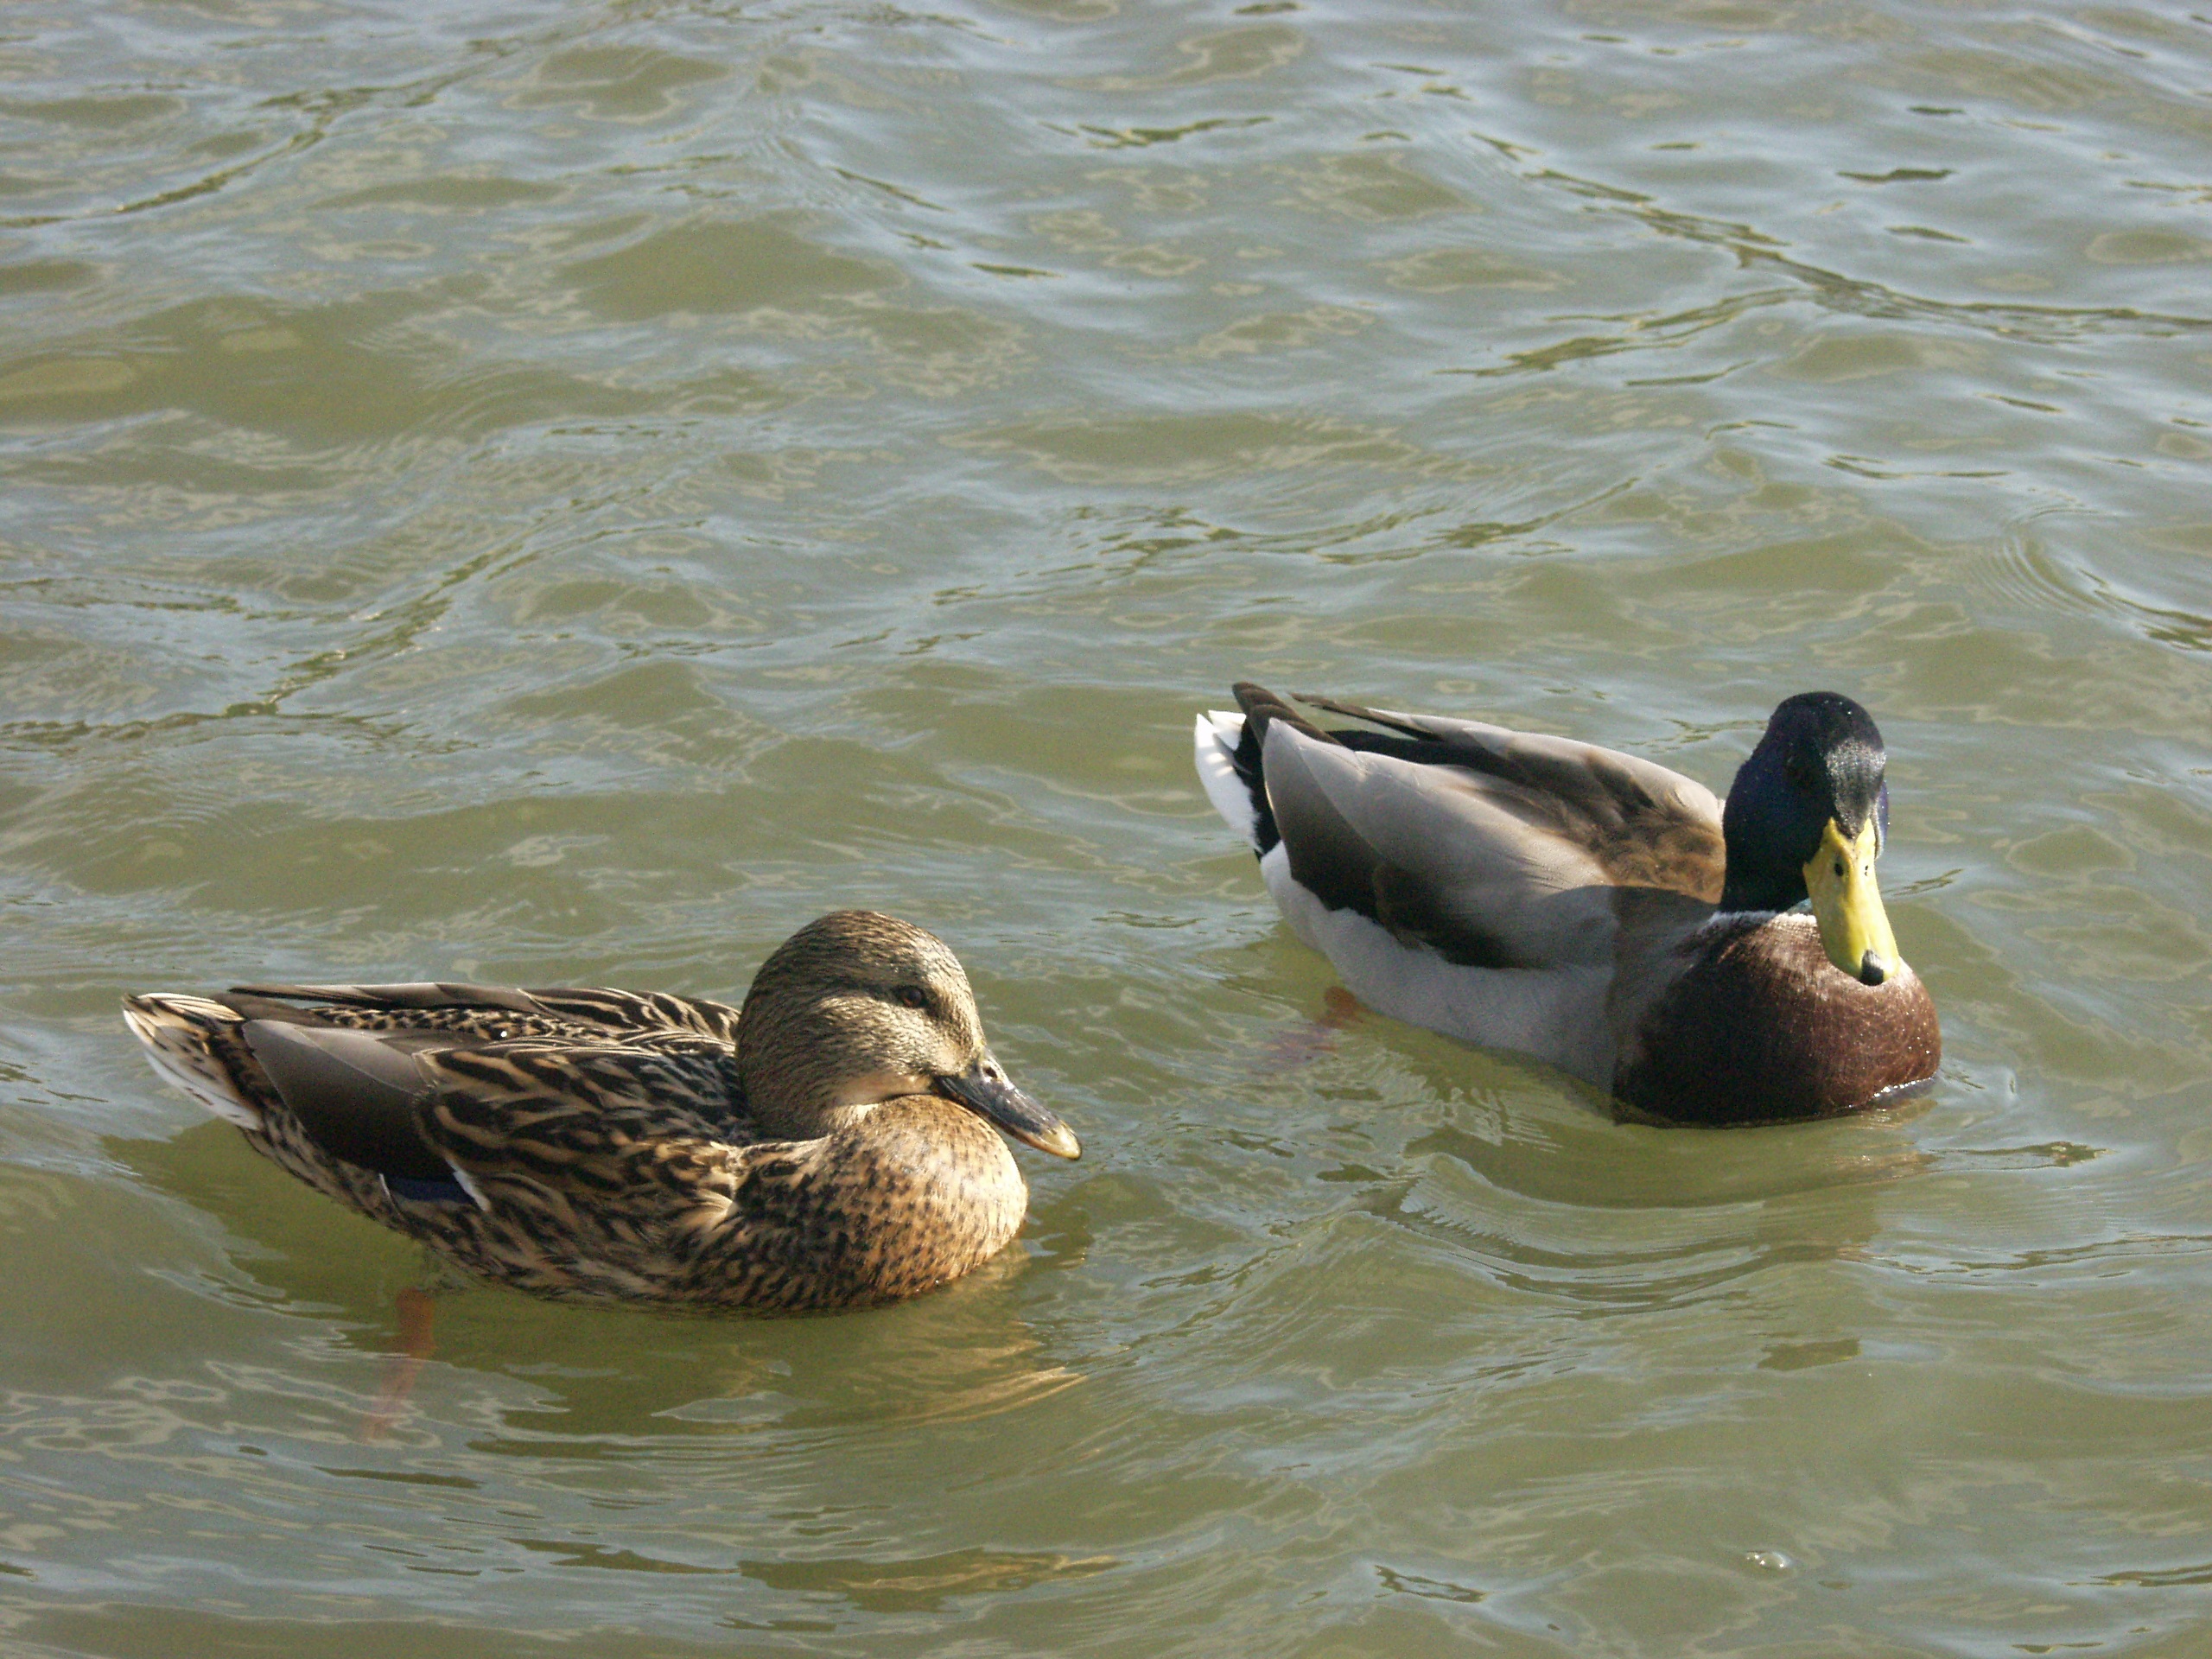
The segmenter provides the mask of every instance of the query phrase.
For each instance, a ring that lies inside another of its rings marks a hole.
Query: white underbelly
[[[1330,910],[1292,878],[1287,849],[1279,843],[1260,861],[1264,880],[1287,920],[1302,940],[1328,958],[1354,995],[1380,1013],[1478,1045],[1519,1051],[1551,1064],[1609,1090],[1616,1055],[1606,1014],[1611,966],[1567,966],[1556,969],[1483,969],[1451,963],[1425,949],[1408,946],[1376,922],[1351,910]]]

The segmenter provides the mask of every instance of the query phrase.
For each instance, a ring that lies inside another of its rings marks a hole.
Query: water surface
[[[1363,3],[454,6],[74,3],[12,7],[0,43],[0,1606],[23,1654],[1269,1654],[2196,1656],[2212,1622],[2205,899],[2212,874],[2212,18],[2177,6]],[[412,1248],[297,1188],[144,1071],[115,1014],[119,992],[264,979],[454,977],[740,992],[766,948],[841,904],[889,907],[939,931],[970,964],[1001,1057],[1084,1135],[1083,1163],[1043,1166],[1019,1251],[941,1295],[842,1319],[747,1322],[564,1307],[438,1281]],[[1593,739],[1724,785],[1782,695],[1834,686],[1873,709],[1891,749],[1891,914],[1944,1014],[1946,1068],[1926,1098],[1853,1122],[1721,1135],[1622,1127],[1561,1076],[1372,1017],[1321,1027],[1331,971],[1290,938],[1189,771],[1190,717],[1239,677]],[[365,1437],[399,1340],[394,1297],[435,1284],[437,1351],[398,1423]]]

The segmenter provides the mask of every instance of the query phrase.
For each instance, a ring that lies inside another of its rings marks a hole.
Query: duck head
[[[749,1106],[762,1133],[783,1138],[812,1139],[857,1122],[877,1103],[905,1096],[932,1093],[960,1103],[1030,1146],[1070,1160],[1080,1154],[1079,1142],[1061,1120],[1014,1085],[989,1049],[968,978],[952,950],[925,931],[878,912],[842,911],[823,917],[795,933],[763,963],[746,999],[740,1027],[739,1068]]]
[[[1739,770],[1729,791],[1723,815],[1726,862],[1722,911],[1785,911],[1809,899],[1826,953],[1835,966],[1866,985],[1879,985],[1904,967],[1878,891],[1873,867],[1885,844],[1888,809],[1884,741],[1869,714],[1853,699],[1831,691],[1795,695],[1777,706],[1758,745]]]

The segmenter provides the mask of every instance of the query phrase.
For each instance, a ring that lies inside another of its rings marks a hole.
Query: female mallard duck
[[[1301,700],[1362,724],[1325,731],[1274,694],[1244,683],[1234,689],[1243,712],[1201,715],[1197,724],[1197,766],[1212,804],[1254,846],[1269,892],[1300,937],[1328,957],[1354,993],[1380,1011],[1467,1040],[1531,1053],[1608,1090],[1637,1113],[1662,1121],[1732,1124],[1838,1114],[1934,1076],[1941,1056],[1937,1020],[1928,991],[1899,955],[1873,877],[1888,819],[1885,747],[1873,721],[1855,701],[1832,692],[1803,693],[1781,703],[1721,807],[1703,786],[1656,765],[1588,745],[1466,721],[1392,714],[1325,699]]]
[[[531,990],[439,983],[243,987],[216,1000],[161,993],[125,998],[125,1017],[161,1074],[239,1127],[254,1147],[329,1198],[424,1243],[469,1271],[543,1294],[792,1311],[861,1304],[908,1296],[971,1271],[1009,1243],[1026,1212],[1027,1185],[994,1123],[1030,1145],[1071,1160],[1080,1147],[1063,1122],[1011,1084],[988,1046],[969,981],[953,952],[931,934],[887,915],[849,910],[811,922],[767,958],[741,1009],[709,1001],[607,989]]]

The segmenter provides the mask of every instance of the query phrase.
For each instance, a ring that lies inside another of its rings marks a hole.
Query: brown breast
[[[1027,1208],[1027,1185],[1000,1135],[967,1109],[933,1096],[910,1096],[877,1106],[858,1124],[783,1154],[756,1160],[739,1186],[732,1216],[715,1230],[689,1266],[682,1300],[797,1310],[860,1305],[907,1297],[965,1274],[998,1253],[1017,1232]]]
[[[1865,986],[1829,963],[1810,917],[1791,913],[1745,923],[1719,938],[1704,931],[1684,946],[1691,965],[1649,1008],[1613,1078],[1616,1095],[1636,1110],[1669,1122],[1715,1125],[1765,1122],[1833,1115],[1864,1108],[1885,1092],[1933,1077],[1941,1059],[1941,1036],[1932,999],[1910,968],[1879,987]]]

